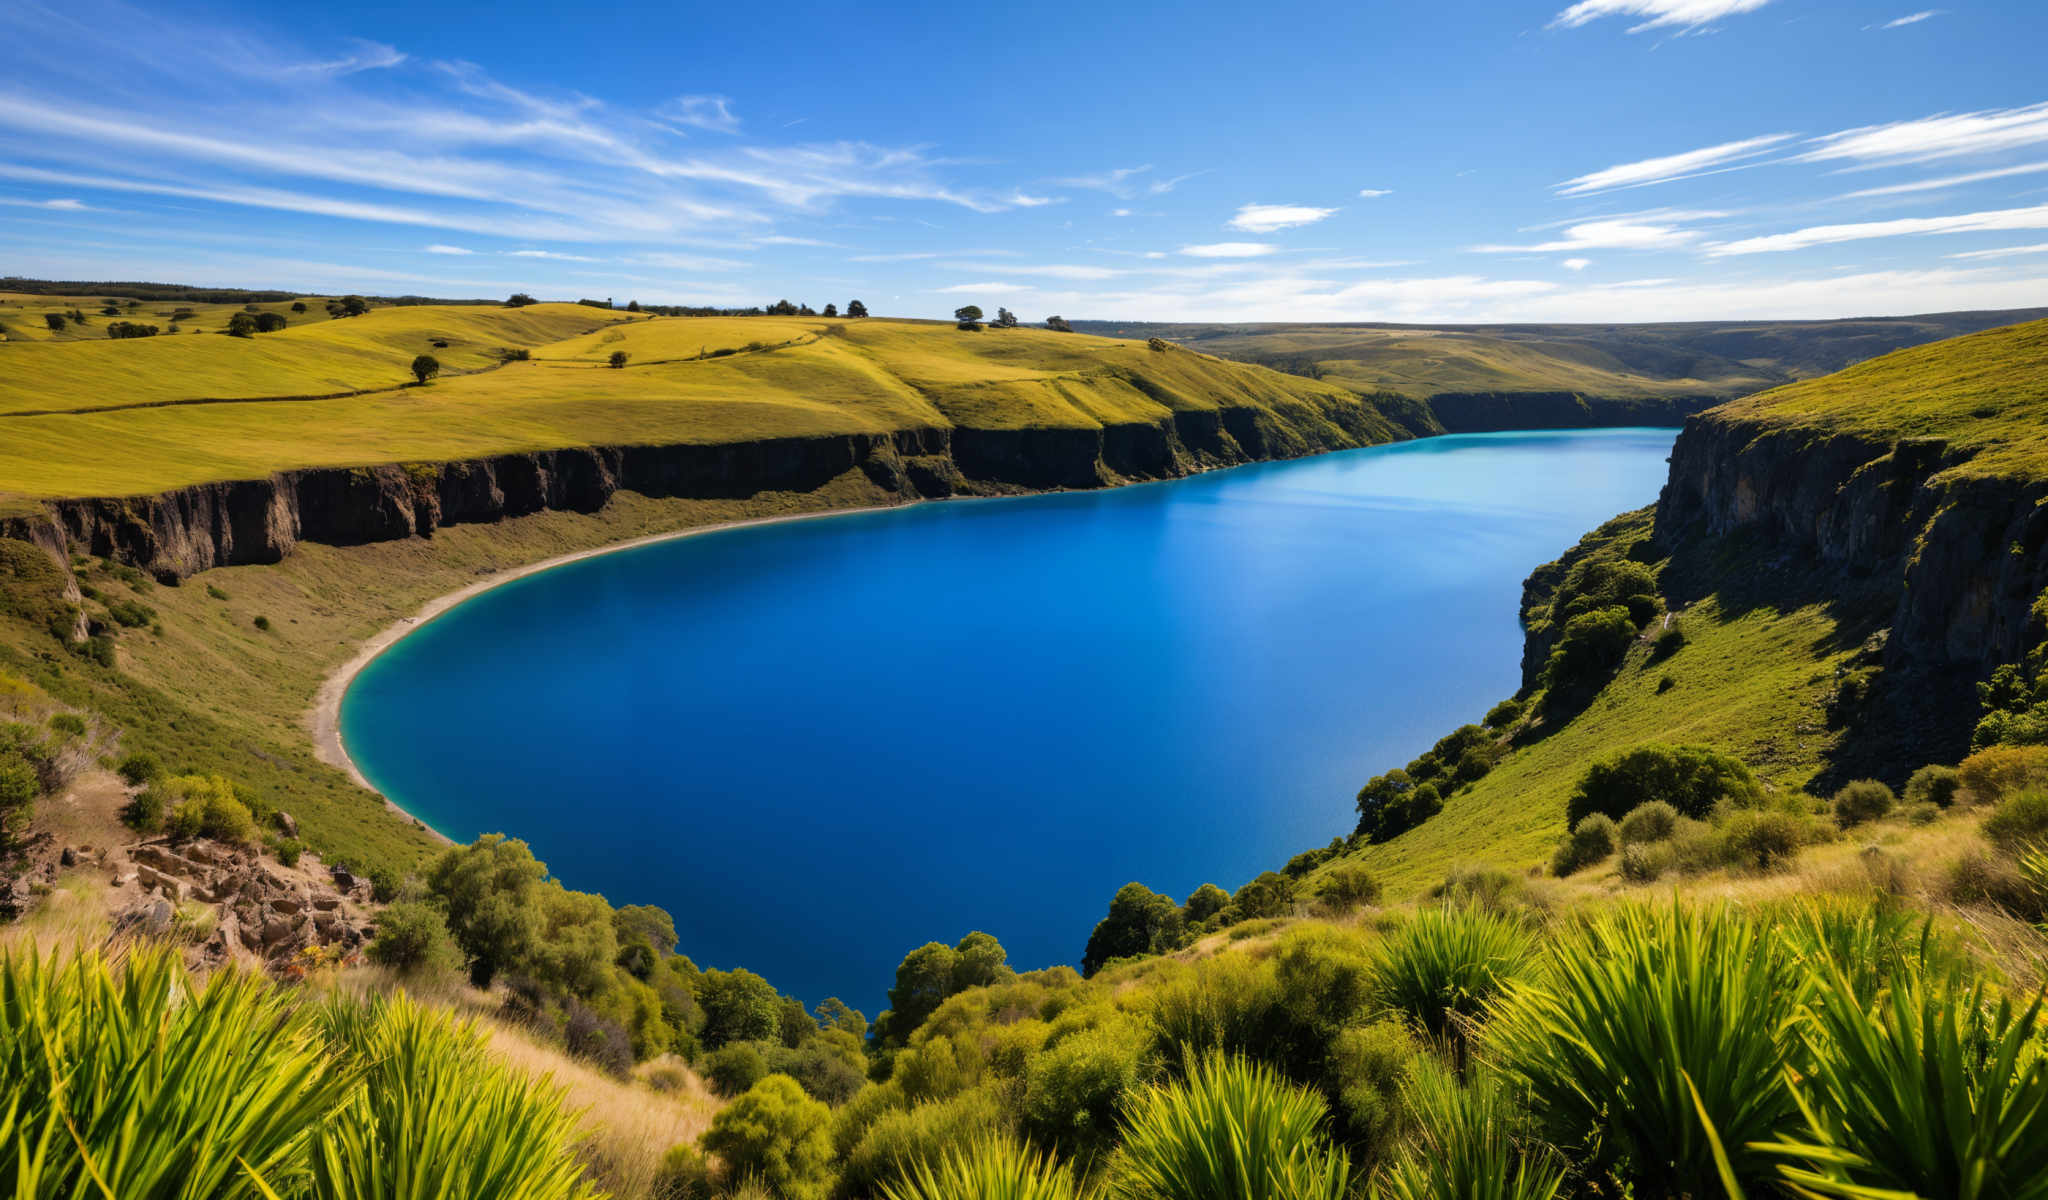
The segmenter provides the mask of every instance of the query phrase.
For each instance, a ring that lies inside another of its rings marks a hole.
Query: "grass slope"
[[[1112,422],[1158,422],[1173,412],[1247,403],[1319,414],[1357,403],[1344,389],[1181,350],[1036,330],[963,332],[939,323],[758,318],[651,318],[624,322],[581,305],[540,305],[521,310],[425,306],[379,310],[364,317],[248,339],[222,337],[0,347],[0,494],[31,497],[132,495],[210,481],[259,477],[281,469],[443,460],[582,445],[712,443],[962,425],[994,429],[1099,427]],[[453,373],[422,387],[395,386],[430,336],[452,343],[434,353]],[[499,346],[531,345],[533,359],[496,365]],[[355,386],[386,389],[332,399],[285,399]],[[223,395],[249,398],[241,403],[180,403]],[[623,370],[606,365],[617,350],[630,356]]]

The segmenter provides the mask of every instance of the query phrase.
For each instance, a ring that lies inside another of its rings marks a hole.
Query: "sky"
[[[1176,5],[435,3],[121,5],[100,0],[10,0],[0,7],[0,274],[469,298],[509,294],[719,305],[864,301],[876,315],[941,316],[968,302],[1035,320],[1511,322],[1815,318],[2048,305],[2048,2],[2027,0],[1597,0],[1458,0]]]

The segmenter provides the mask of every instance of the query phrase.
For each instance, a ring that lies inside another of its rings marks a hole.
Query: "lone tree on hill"
[[[862,301],[855,299],[849,302],[845,314],[850,318],[864,318],[869,315],[868,310]]]
[[[613,369],[621,369],[626,365],[629,359],[629,353],[623,350],[615,350],[609,355],[608,362],[609,367]]]
[[[437,375],[442,368],[437,359],[430,355],[422,354],[414,359],[410,368],[418,383],[423,385],[428,379]]]
[[[1008,308],[999,307],[996,318],[992,323],[994,327],[1007,329],[1016,327],[1019,322],[1015,315]]]
[[[833,318],[839,315],[836,304],[828,302],[823,311],[822,315],[827,318]]]
[[[270,312],[262,312],[255,316],[257,332],[274,332],[286,328],[288,323],[286,318],[281,314]]]
[[[1058,332],[1070,333],[1074,332],[1072,325],[1065,318],[1057,315],[1046,317],[1045,325],[1047,329]]]
[[[307,311],[307,305],[302,301],[295,301],[290,307],[291,312],[303,314]]]
[[[225,331],[231,336],[245,338],[251,337],[257,330],[257,323],[255,317],[245,312],[236,312],[230,319]]]
[[[977,305],[967,305],[955,310],[955,316],[959,329],[971,331],[980,330],[984,313]]]
[[[48,327],[52,332],[60,332],[65,328],[66,320],[64,314],[52,312],[45,314],[45,320]]]
[[[512,294],[505,303],[506,307],[518,308],[538,303],[533,296],[522,292]]]

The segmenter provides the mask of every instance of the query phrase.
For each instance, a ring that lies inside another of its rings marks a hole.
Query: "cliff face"
[[[1522,429],[1552,429],[1672,424],[1728,400],[1727,394],[1645,398],[1587,396],[1571,392],[1448,392],[1431,395],[1427,403],[1444,433],[1486,432]]]
[[[1674,448],[1669,479],[1657,508],[1658,541],[1670,546],[1689,536],[1747,531],[1848,574],[1896,584],[1898,597],[1886,653],[1888,665],[1978,674],[2019,656],[2043,634],[2032,606],[2048,585],[2048,480],[1971,476],[1948,470],[1967,458],[1940,440],[1916,438],[1885,442],[1710,413],[1689,419]]]
[[[1159,421],[1083,429],[912,428],[892,432],[706,445],[628,446],[552,450],[452,462],[286,471],[261,479],[197,485],[154,495],[48,501],[40,514],[0,520],[0,535],[34,541],[63,563],[73,552],[111,557],[173,582],[212,566],[277,562],[302,541],[346,545],[430,535],[439,527],[553,510],[597,512],[620,488],[655,497],[742,498],[766,491],[810,491],[856,468],[883,491],[905,500],[952,495],[1099,487],[1128,481],[1179,477],[1207,468],[1391,441],[1405,434],[1362,400],[1341,412],[1282,411],[1250,406],[1176,413]]]

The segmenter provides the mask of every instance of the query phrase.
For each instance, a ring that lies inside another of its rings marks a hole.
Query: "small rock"
[[[61,865],[66,868],[71,868],[78,865],[78,855],[74,849],[67,846],[61,851],[60,860]]]
[[[287,812],[280,811],[275,814],[275,819],[279,828],[287,837],[295,839],[299,837],[299,830],[294,818]]]
[[[282,914],[296,914],[302,911],[304,904],[299,898],[291,896],[281,896],[272,899],[269,903],[272,910]]]

